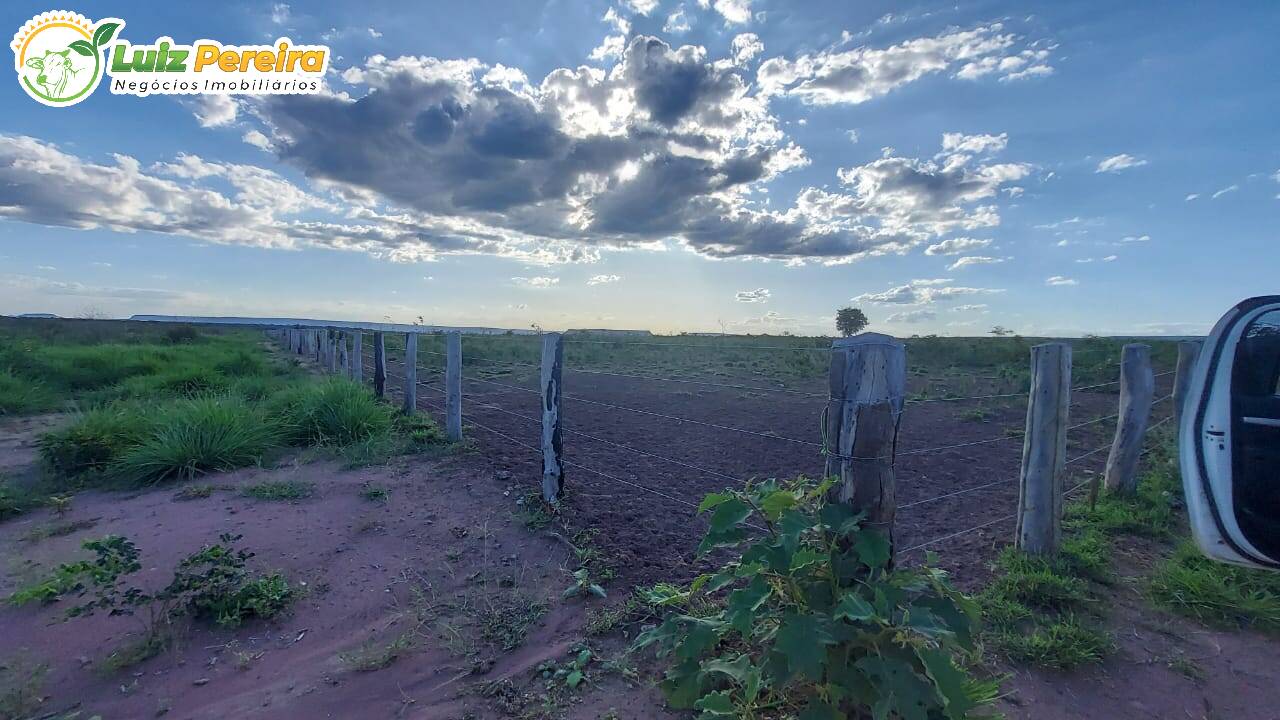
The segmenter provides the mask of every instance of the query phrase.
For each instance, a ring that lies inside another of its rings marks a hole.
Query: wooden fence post
[[[840,478],[830,491],[830,499],[865,514],[864,526],[882,532],[890,544],[892,565],[894,519],[896,512],[893,454],[898,415],[902,412],[905,396],[906,361],[904,344],[890,336],[876,333],[864,333],[856,336],[833,341],[829,371],[830,395],[825,417],[824,440],[827,476]]]
[[[331,331],[327,329],[323,329],[319,331],[320,333],[320,364],[322,371],[328,371],[329,363],[329,358],[331,350]]]
[[[1150,347],[1142,344],[1126,344],[1122,351],[1119,410],[1115,437],[1106,464],[1105,485],[1108,491],[1124,495],[1133,495],[1137,488],[1137,472],[1146,430],[1148,425],[1154,392],[1154,378],[1150,358]]]
[[[338,340],[340,333],[336,330],[331,328],[328,332],[329,338],[328,372],[335,375],[338,370]]]
[[[349,377],[349,368],[350,356],[348,348],[348,339],[349,333],[344,330],[337,332],[337,340],[339,344],[339,360],[338,365],[342,375],[344,378]]]
[[[564,482],[564,468],[562,456],[562,423],[561,408],[563,352],[563,339],[561,333],[548,333],[543,336],[540,382],[542,401],[541,445],[543,460],[543,497],[549,503],[556,503],[563,494]]]
[[[1047,343],[1034,346],[1031,351],[1031,384],[1025,428],[1015,540],[1016,546],[1024,552],[1040,555],[1053,555],[1057,553],[1060,541],[1063,503],[1063,483],[1070,398],[1072,354],[1070,345],[1063,343]]]
[[[446,332],[446,361],[445,372],[446,408],[445,416],[447,437],[452,441],[457,442],[463,439],[462,418],[462,357],[461,332]]]
[[[1178,346],[1178,354],[1173,392],[1175,437],[1179,432],[1180,425],[1186,397],[1201,347],[1202,341],[1194,340],[1192,341],[1179,341]]]
[[[351,378],[358,383],[363,383],[363,332],[359,329],[354,329],[352,335]]]
[[[375,332],[373,337],[374,341],[374,353],[373,357],[374,367],[374,389],[376,397],[381,398],[385,398],[386,384],[386,360],[384,332]]]
[[[405,376],[405,384],[403,394],[403,410],[405,414],[411,415],[416,412],[417,386],[417,366],[416,362],[418,341],[418,334],[411,332],[405,334],[405,351],[403,361]]]

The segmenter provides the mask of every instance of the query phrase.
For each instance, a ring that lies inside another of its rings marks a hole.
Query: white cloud
[[[1122,238],[1121,242],[1126,243],[1148,242],[1151,239],[1149,235],[1144,234],[1139,236],[1126,236]]]
[[[599,274],[591,277],[587,282],[587,286],[592,286],[615,283],[621,280],[620,275],[606,274]]]
[[[1212,194],[1211,199],[1217,199],[1226,194],[1239,190],[1239,186],[1235,184],[1232,184],[1217,191]]]
[[[1118,172],[1123,170],[1142,166],[1147,164],[1146,159],[1140,159],[1128,154],[1119,154],[1100,161],[1095,171],[1096,173],[1109,172]]]
[[[671,34],[683,34],[688,32],[692,29],[692,24],[683,4],[668,16],[663,27],[663,32]]]
[[[1094,262],[1094,258],[1090,257],[1091,258],[1079,258],[1075,260],[1076,263],[1081,264],[1086,264]]]
[[[272,5],[271,14],[271,20],[274,24],[281,25],[287,23],[290,19],[290,5],[283,3],[277,3]]]
[[[860,138],[859,131],[856,129],[851,129],[846,132],[846,134],[851,143],[856,144],[859,142]]]
[[[945,133],[943,137],[942,148],[944,152],[955,152],[971,154],[978,154],[997,153],[1006,149],[1008,141],[1007,132],[996,135],[985,134],[965,135],[961,133]]]
[[[1009,258],[984,256],[968,256],[964,257],[960,257],[946,268],[950,271],[958,270],[970,266],[988,264],[996,264],[1005,262]]]
[[[226,126],[235,121],[238,113],[238,102],[232,97],[227,95],[207,94],[198,96],[194,101],[194,114],[201,126],[206,128]]]
[[[265,151],[271,150],[271,143],[268,137],[258,130],[254,129],[246,132],[242,137],[242,141],[253,146]]]
[[[1191,193],[1193,194],[1189,194],[1185,197],[1185,201],[1192,201],[1200,197],[1200,194],[1196,193]]]
[[[962,297],[1003,293],[1003,289],[951,286],[951,279],[932,279],[928,280],[913,280],[904,285],[893,287],[880,293],[865,293],[852,298],[853,303],[871,303],[879,305],[926,305],[941,301],[945,301]]]
[[[1109,255],[1101,258],[1102,262],[1112,262],[1118,259],[1118,256],[1114,255]]]
[[[657,9],[660,4],[658,0],[619,0],[619,4],[634,13],[647,16]]]
[[[931,74],[944,72],[960,66],[954,77],[972,80],[1020,63],[1016,58],[1027,52],[1037,55],[1047,51],[1030,49],[1019,52],[1013,49],[1021,40],[1016,35],[1003,32],[1003,25],[996,23],[967,30],[951,30],[933,37],[916,38],[887,48],[858,47],[841,51],[832,50],[790,59],[779,57],[766,60],[759,69],[757,80],[766,94],[791,94],[813,104],[862,103]]]
[[[950,239],[928,246],[925,251],[925,255],[955,255],[989,246],[993,242],[988,239],[979,239],[964,237]]]
[[[698,0],[699,6],[705,9],[709,7],[713,9],[723,17],[727,24],[745,24],[751,20],[751,0]]]
[[[558,277],[535,276],[533,277],[512,277],[511,281],[518,286],[533,289],[547,289],[556,286],[560,280]]]
[[[382,33],[371,26],[366,29],[371,38],[378,39],[382,37],[384,33]]]
[[[770,298],[771,294],[770,290],[763,288],[752,290],[740,291],[735,294],[735,299],[738,302],[751,303],[766,303]]]
[[[984,314],[989,306],[986,304],[964,304],[952,307],[949,311],[954,313],[977,312]]]
[[[1073,286],[1078,285],[1078,281],[1074,279],[1061,276],[1052,276],[1046,279],[1046,285],[1051,286]]]
[[[36,266],[36,270],[48,272],[56,271],[57,269],[56,267],[47,265],[40,265]]]
[[[91,286],[76,282],[65,282],[24,275],[0,275],[0,285],[12,289],[40,295],[74,296],[104,299],[147,300],[157,301],[178,300],[186,297],[187,293],[156,289]]]
[[[744,33],[735,36],[731,42],[731,55],[734,63],[738,65],[745,65],[758,55],[764,51],[764,44],[755,33]]]

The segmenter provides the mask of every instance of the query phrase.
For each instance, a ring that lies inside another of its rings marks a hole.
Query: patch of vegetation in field
[[[1205,557],[1189,539],[1179,545],[1173,556],[1160,564],[1150,580],[1149,594],[1157,604],[1211,626],[1256,629],[1272,633],[1280,633],[1280,574],[1224,564]]]
[[[9,596],[10,604],[47,603],[66,598],[74,604],[65,611],[67,619],[90,616],[99,613],[137,616],[144,624],[143,635],[112,653],[104,664],[109,668],[123,668],[148,659],[180,639],[187,619],[210,622],[223,627],[236,627],[252,619],[271,619],[285,612],[298,593],[280,573],[252,574],[246,566],[253,553],[236,546],[241,536],[223,533],[217,543],[206,546],[180,560],[168,585],[154,592],[127,585],[127,578],[142,569],[139,550],[128,538],[112,535],[83,543],[83,549],[93,552],[93,559],[62,563],[45,579],[19,589]]]
[[[244,486],[241,491],[244,496],[260,500],[292,502],[309,498],[315,494],[315,488],[312,483],[294,480],[284,481],[264,481]]]
[[[46,698],[44,690],[45,680],[49,669],[46,663],[36,662],[24,654],[16,654],[0,660],[0,718],[13,719],[36,717]]]

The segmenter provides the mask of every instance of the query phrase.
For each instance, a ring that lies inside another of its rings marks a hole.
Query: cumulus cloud
[[[763,303],[768,301],[771,295],[770,290],[763,288],[752,290],[740,291],[735,294],[735,299],[738,302],[751,303]]]
[[[925,251],[925,255],[955,255],[987,247],[993,242],[988,239],[979,239],[962,237],[945,240],[928,246]]]
[[[615,283],[620,281],[621,279],[620,275],[608,274],[600,274],[591,277],[587,282],[587,286],[592,286]]]
[[[681,34],[689,32],[692,28],[692,23],[685,9],[684,5],[680,5],[675,11],[668,16],[663,26],[663,32],[671,34]]]
[[[942,147],[944,152],[953,152],[975,154],[996,153],[1004,150],[1007,146],[1008,139],[1007,132],[996,135],[985,134],[965,135],[961,133],[944,133]]]
[[[860,141],[860,135],[858,129],[851,129],[846,132],[846,135],[851,143],[856,144]]]
[[[659,7],[659,0],[619,0],[620,5],[634,13],[647,16]]]
[[[1051,276],[1045,280],[1047,286],[1073,286],[1078,285],[1078,281],[1074,279],[1061,276]]]
[[[1128,169],[1142,166],[1147,164],[1147,160],[1138,158],[1126,153],[1108,157],[1100,161],[1095,171],[1096,173],[1111,172],[1117,172]]]
[[[1002,263],[1010,258],[985,256],[968,256],[959,258],[946,268],[952,271],[975,265],[992,264]]]
[[[194,100],[194,113],[197,120],[203,128],[227,126],[236,120],[238,113],[238,104],[234,98],[227,95],[208,94],[199,96]]]
[[[870,303],[880,305],[928,305],[940,301],[946,301],[964,297],[1003,293],[1003,289],[969,287],[951,285],[951,279],[929,279],[927,280],[913,280],[906,284],[894,287],[878,293],[865,293],[852,298],[853,303]]]
[[[917,38],[883,49],[862,47],[839,51],[833,50],[791,59],[781,57],[768,59],[759,68],[757,80],[766,93],[794,95],[806,102],[823,105],[842,103],[852,104],[863,103],[930,74],[953,71],[958,79],[974,80],[989,74],[1016,70],[1026,64],[1023,53],[1047,56],[1047,50],[1035,49],[1017,50],[1016,46],[1022,41],[1018,36],[1004,31],[1003,25],[996,23],[967,30],[951,30],[933,37]]]
[[[751,0],[698,0],[699,6],[705,9],[709,8],[713,9],[722,16],[727,24],[743,24],[749,22],[751,18]]]
[[[270,150],[271,144],[269,139],[265,134],[255,129],[246,132],[242,137],[242,141],[248,144],[263,150]]]
[[[560,280],[558,277],[536,276],[532,277],[511,277],[512,284],[522,287],[534,289],[545,289],[557,286]]]
[[[738,65],[744,65],[764,51],[764,44],[755,33],[744,33],[735,36],[731,42],[731,55],[734,63]]]

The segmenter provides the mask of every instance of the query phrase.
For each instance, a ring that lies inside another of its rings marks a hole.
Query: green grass
[[[241,491],[244,496],[262,500],[291,502],[311,498],[315,492],[315,486],[310,482],[289,480],[290,481],[265,481],[244,486]]]
[[[389,435],[393,425],[394,410],[389,405],[378,402],[365,388],[349,381],[331,378],[318,382],[296,385],[274,395],[266,403],[268,412],[286,431],[286,440],[296,445],[325,445],[340,446],[363,442]]]
[[[58,408],[59,403],[57,395],[49,389],[38,379],[16,376],[9,369],[0,367],[0,415],[25,415],[52,411]]]
[[[109,466],[110,473],[131,483],[148,485],[171,480],[192,478],[205,473],[230,470],[259,463],[267,453],[277,447],[281,429],[269,421],[263,411],[236,398],[212,397],[180,402],[169,407],[160,417],[152,433],[138,444],[119,455]]]
[[[1272,633],[1280,633],[1280,574],[1219,563],[1203,556],[1191,540],[1179,544],[1172,557],[1158,565],[1150,581],[1149,596],[1159,605],[1211,626],[1250,628]]]

